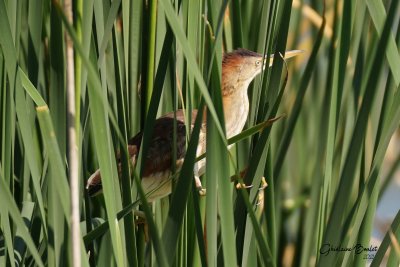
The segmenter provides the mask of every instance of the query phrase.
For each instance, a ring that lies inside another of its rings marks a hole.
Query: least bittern
[[[225,126],[227,138],[233,137],[241,132],[247,119],[249,111],[249,102],[247,92],[249,85],[255,77],[263,71],[268,66],[272,65],[273,57],[266,59],[263,55],[244,49],[239,49],[229,53],[225,54],[222,63],[222,82],[221,87],[225,121]],[[172,183],[170,178],[173,164],[173,131],[174,113],[169,113],[156,120],[152,138],[147,155],[141,180],[143,189],[147,196],[147,200],[150,202],[170,194],[172,189]],[[183,110],[176,110],[177,127],[176,136],[176,160],[175,165],[177,170],[181,167],[186,151],[186,129],[184,121],[184,114]],[[142,136],[142,131],[128,141],[128,151],[134,166],[139,152]],[[90,195],[94,195],[101,191],[102,187],[100,170],[97,170],[87,181],[87,189]],[[204,173],[206,159],[202,159],[195,164],[194,171],[195,183],[200,194],[204,195],[205,193],[200,180],[200,176]],[[206,122],[204,118],[200,133],[199,143],[197,149],[197,157],[205,152],[206,144]],[[285,52],[285,59],[298,55],[302,51],[296,50]],[[192,129],[197,113],[196,109],[192,113]]]

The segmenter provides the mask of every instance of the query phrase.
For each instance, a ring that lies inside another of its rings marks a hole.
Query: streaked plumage
[[[222,66],[222,82],[221,86],[223,99],[224,112],[226,132],[228,138],[238,134],[241,132],[246,122],[249,110],[249,102],[247,94],[247,89],[253,78],[264,70],[267,64],[269,65],[272,60],[268,61],[264,60],[262,55],[245,49],[239,49],[224,55]],[[173,131],[173,127],[174,113],[169,113],[156,120],[152,138],[143,171],[142,184],[145,193],[148,193],[148,201],[151,202],[156,199],[163,197],[171,193],[171,181],[170,177],[173,164],[172,160]],[[175,164],[178,170],[181,166],[186,152],[186,130],[184,120],[184,113],[181,109],[176,112],[177,128],[177,152]],[[135,165],[136,158],[139,152],[142,136],[142,131],[129,140],[128,149],[133,165]],[[88,180],[87,185],[87,189],[90,195],[94,195],[101,191],[101,175],[98,169]],[[196,163],[194,170],[196,185],[200,192],[206,192],[202,189],[199,177],[204,173],[205,163],[205,158]],[[205,152],[206,136],[206,121],[205,117],[200,132],[199,142],[197,150],[197,157]],[[197,113],[195,109],[192,114],[192,129]],[[299,53],[299,51],[291,52],[288,57],[291,57]]]

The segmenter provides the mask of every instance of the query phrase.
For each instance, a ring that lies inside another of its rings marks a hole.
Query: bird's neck
[[[249,102],[247,93],[248,83],[247,85],[243,85],[232,90],[230,94],[223,95],[224,114],[227,137],[228,138],[232,137],[236,135],[241,132],[246,122],[249,111]]]

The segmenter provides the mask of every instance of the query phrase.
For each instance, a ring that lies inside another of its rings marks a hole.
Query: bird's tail
[[[100,194],[102,191],[102,183],[101,178],[100,169],[98,169],[91,175],[87,181],[86,188],[88,192],[89,196],[93,197],[94,196]]]
[[[92,197],[102,193],[102,180],[101,176],[100,169],[98,169],[88,178],[86,186],[86,189],[90,197],[91,196]],[[128,145],[128,151],[132,166],[135,166],[136,162],[136,157],[138,153],[138,151],[137,146],[133,145]],[[118,171],[120,177],[121,175],[121,171],[120,154],[118,151],[116,157],[118,161]]]

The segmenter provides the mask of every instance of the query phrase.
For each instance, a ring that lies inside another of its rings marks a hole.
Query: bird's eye
[[[256,66],[259,66],[260,65],[260,61],[258,60],[255,62]]]

